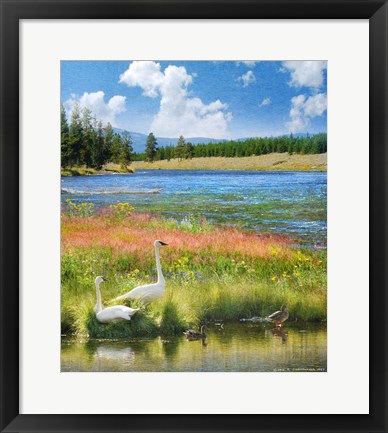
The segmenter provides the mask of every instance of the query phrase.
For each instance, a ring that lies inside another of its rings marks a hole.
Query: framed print
[[[217,2],[154,2],[142,4],[130,0],[116,3],[54,1],[49,3],[2,1],[1,198],[1,295],[2,317],[1,358],[1,431],[316,431],[387,432],[386,360],[387,334],[386,268],[387,2],[251,2],[242,4]]]

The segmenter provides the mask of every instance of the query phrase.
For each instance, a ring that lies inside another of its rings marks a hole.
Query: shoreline
[[[128,167],[123,167],[119,164],[110,163],[105,165],[100,170],[90,167],[82,166],[76,167],[78,166],[70,167],[61,167],[61,176],[79,176],[100,175],[105,175],[128,174],[132,174],[135,172],[134,168],[127,166]]]
[[[169,160],[162,160],[153,162],[137,161],[133,161],[130,166],[124,168],[117,164],[107,164],[100,171],[92,168],[81,167],[61,168],[61,176],[107,175],[112,175],[134,173],[139,169],[168,170],[236,170],[269,171],[316,171],[323,172],[327,171],[327,153],[321,154],[308,154],[308,155],[281,153],[272,153],[266,155],[230,158],[224,157],[206,157],[180,160],[175,159]]]

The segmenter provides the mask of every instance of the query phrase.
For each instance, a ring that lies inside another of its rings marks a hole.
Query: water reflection
[[[176,357],[178,353],[179,347],[182,342],[182,338],[173,337],[168,340],[161,340],[163,349],[166,357],[167,358],[173,361]]]
[[[286,342],[288,338],[288,332],[286,331],[282,328],[276,328],[278,327],[271,329],[270,329],[266,331],[267,335],[269,335],[273,337],[280,337],[283,343],[287,343]]]
[[[62,371],[132,371],[136,372],[149,371],[201,371],[205,372],[221,371],[326,371],[326,324],[303,324],[290,322],[283,328],[274,328],[270,325],[260,323],[224,324],[223,328],[214,325],[209,328],[207,339],[203,340],[189,341],[183,336],[164,338],[121,340],[92,340],[84,342],[68,338],[62,339]]]

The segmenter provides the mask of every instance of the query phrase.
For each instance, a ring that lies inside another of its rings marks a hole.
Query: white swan
[[[132,316],[139,310],[139,308],[135,309],[120,305],[109,307],[103,309],[101,298],[100,288],[99,287],[101,282],[106,281],[102,276],[98,276],[95,280],[97,298],[97,302],[95,308],[96,317],[99,322],[104,323],[108,323],[115,322],[121,320],[126,320],[130,321]]]
[[[165,285],[165,280],[162,271],[160,262],[159,247],[169,245],[157,239],[154,243],[156,259],[157,275],[158,278],[156,283],[152,284],[145,285],[139,286],[128,292],[114,299],[114,301],[129,299],[138,299],[142,304],[147,304],[156,300],[162,297],[164,293]]]

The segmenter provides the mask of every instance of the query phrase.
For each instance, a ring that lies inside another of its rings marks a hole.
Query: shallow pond
[[[189,341],[183,336],[146,339],[116,340],[94,340],[82,341],[69,337],[62,337],[61,371],[66,372],[74,371],[87,372],[103,371],[116,372],[239,372],[325,372],[327,367],[327,339],[326,324],[291,322],[286,323],[283,329],[276,329],[270,324],[246,322],[238,324],[210,325],[206,341]]]
[[[326,247],[326,222],[327,174],[323,172],[260,171],[184,170],[140,170],[134,174],[68,177],[62,177],[62,204],[69,198],[74,202],[93,202],[97,207],[119,202],[127,202],[134,206],[138,211],[153,212],[179,220],[191,214],[197,217],[205,217],[212,222],[226,224],[268,233],[285,234],[311,246]]]

